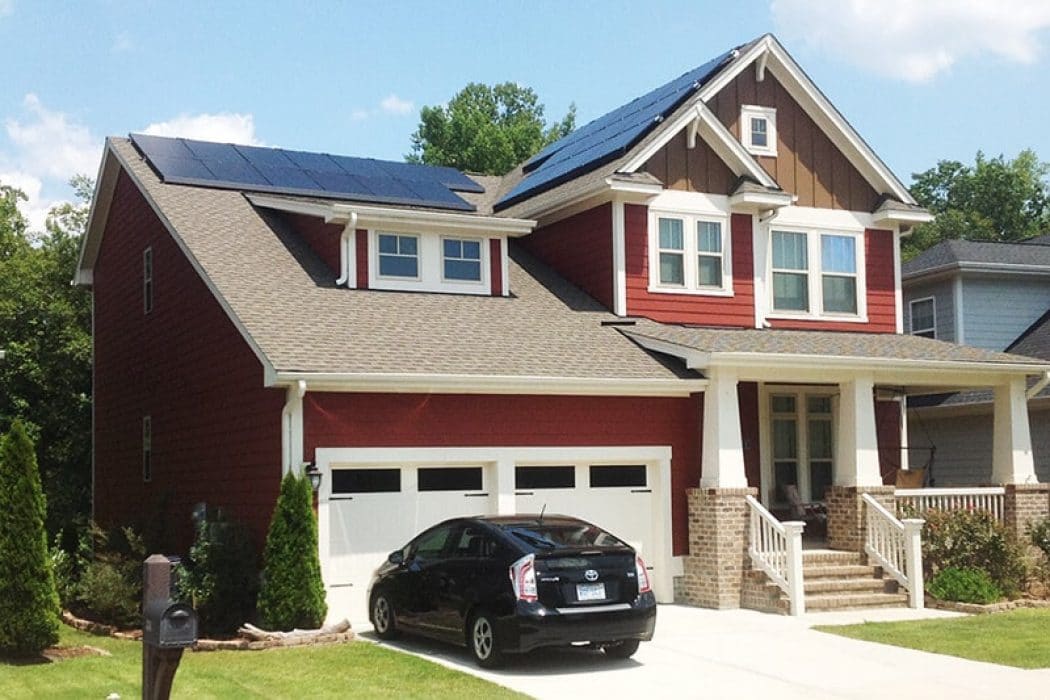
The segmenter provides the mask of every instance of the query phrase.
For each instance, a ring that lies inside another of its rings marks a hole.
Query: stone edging
[[[1050,608],[1050,600],[1021,599],[1001,602],[986,605],[948,601],[943,601],[927,596],[925,600],[926,607],[971,614],[989,614],[1024,608]]]
[[[356,635],[352,630],[339,633],[299,634],[264,640],[251,640],[243,638],[224,640],[200,639],[190,650],[203,652],[207,651],[260,650],[274,648],[339,644],[354,642]],[[141,630],[121,630],[114,626],[79,618],[67,611],[62,611],[61,620],[69,626],[82,631],[97,635],[132,641],[141,641],[142,634]]]

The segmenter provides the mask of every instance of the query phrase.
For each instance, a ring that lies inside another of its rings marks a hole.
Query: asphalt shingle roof
[[[907,278],[932,270],[968,263],[1007,265],[1046,266],[1050,271],[1050,245],[1039,242],[1043,237],[1023,242],[1008,243],[1004,242],[972,241],[957,239],[943,241],[933,246],[902,265],[902,275]]]

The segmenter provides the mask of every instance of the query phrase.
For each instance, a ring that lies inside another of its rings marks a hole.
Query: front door
[[[824,501],[826,489],[831,485],[833,471],[834,397],[832,393],[815,389],[784,389],[770,387],[766,395],[769,455],[768,466],[764,471],[762,498],[770,508],[788,508],[786,486],[795,485],[803,502]]]

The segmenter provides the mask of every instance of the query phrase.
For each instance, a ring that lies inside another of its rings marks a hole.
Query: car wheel
[[[467,645],[477,665],[483,668],[495,668],[503,662],[503,656],[496,630],[494,619],[489,613],[482,611],[473,615],[468,626],[467,635]]]
[[[375,633],[381,639],[388,640],[397,637],[396,617],[394,609],[389,599],[386,594],[381,592],[375,595],[372,602],[372,619]]]
[[[632,640],[623,640],[612,644],[606,645],[602,647],[604,653],[611,658],[620,659],[627,659],[633,656],[638,650],[640,643],[636,638]]]

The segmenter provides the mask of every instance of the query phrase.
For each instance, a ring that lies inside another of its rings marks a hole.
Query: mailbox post
[[[197,616],[191,606],[171,601],[171,577],[172,565],[167,557],[157,554],[145,559],[143,581],[142,700],[166,700],[170,695],[173,678],[181,659],[183,649],[191,646],[197,641]]]

